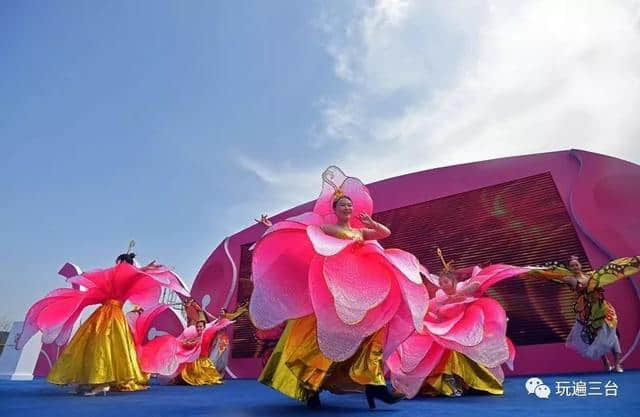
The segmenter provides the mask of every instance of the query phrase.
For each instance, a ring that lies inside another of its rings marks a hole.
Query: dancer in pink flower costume
[[[505,311],[497,301],[484,295],[488,288],[505,279],[529,272],[528,268],[500,264],[455,271],[451,262],[445,263],[438,249],[445,269],[439,277],[423,270],[424,276],[439,289],[431,300],[422,331],[417,331],[407,324],[400,315],[392,322],[391,329],[402,341],[393,352],[388,352],[386,363],[390,371],[393,388],[411,398],[417,395],[436,395],[459,396],[469,389],[502,395],[504,375],[501,368],[502,363],[512,367],[516,349],[506,335],[507,319]]]
[[[260,377],[260,381],[289,396],[307,403],[311,407],[320,407],[318,394],[323,388],[336,393],[364,389],[371,408],[375,407],[375,397],[391,404],[402,397],[391,395],[386,389],[383,371],[382,352],[387,341],[387,325],[401,308],[408,310],[417,331],[422,331],[423,319],[428,307],[428,294],[421,280],[419,263],[413,255],[398,249],[384,249],[376,240],[391,235],[388,228],[372,219],[373,202],[366,187],[357,178],[347,177],[338,167],[330,167],[323,174],[323,189],[312,211],[271,225],[263,215],[263,221],[269,228],[255,245],[252,264],[254,288],[250,304],[251,319],[258,329],[271,329],[288,320],[282,336]]]
[[[153,319],[170,307],[162,304],[140,314],[129,313],[129,320],[133,333],[140,366],[143,372],[160,375],[165,380],[180,384],[197,385],[222,384],[222,377],[209,357],[214,340],[219,332],[234,322],[224,317],[208,323],[204,320],[200,320],[185,329],[180,336],[166,335],[157,336],[149,341],[145,341]]]
[[[97,304],[101,305],[78,329],[52,368],[47,378],[49,382],[60,385],[78,384],[78,392],[91,395],[111,389],[134,391],[146,388],[148,377],[140,369],[131,332],[122,310],[123,305],[127,300],[146,309],[158,303],[163,287],[188,295],[177,276],[166,267],[153,263],[143,268],[134,267],[134,253],[126,253],[118,257],[115,266],[109,269],[86,272],[68,279],[69,283],[84,287],[84,289],[68,288],[56,289],[34,304],[27,313],[17,348],[22,348],[35,333],[42,332],[43,343],[55,342],[62,345],[69,339],[75,323],[85,307]]]

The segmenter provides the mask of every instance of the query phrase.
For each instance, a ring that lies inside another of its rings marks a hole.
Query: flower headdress
[[[332,201],[334,204],[339,200],[345,196],[345,194],[341,187],[336,184],[333,180],[334,180],[336,173],[335,175],[334,169],[340,169],[334,166],[330,166],[323,172],[322,176],[323,182],[324,182],[331,186],[334,190]]]

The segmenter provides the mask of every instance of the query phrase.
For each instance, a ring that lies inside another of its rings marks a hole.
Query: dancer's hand
[[[359,219],[365,227],[365,229],[362,229],[363,239],[366,240],[374,240],[383,239],[389,236],[391,232],[386,226],[373,220],[368,214],[363,212],[359,215]]]
[[[267,227],[271,227],[273,225],[272,222],[268,219],[268,215],[266,214],[262,214],[260,220],[256,219],[253,220],[256,221],[256,222],[264,225]]]
[[[360,221],[366,226],[373,228],[375,228],[376,223],[368,214],[363,212],[359,216]]]
[[[156,263],[157,261],[155,260],[153,260],[143,268],[157,268],[160,266]]]

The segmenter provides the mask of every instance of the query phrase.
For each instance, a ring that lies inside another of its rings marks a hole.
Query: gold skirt
[[[179,379],[186,384],[195,386],[202,385],[222,384],[222,378],[211,360],[207,357],[203,358],[199,358],[195,361],[187,364],[180,374]]]
[[[123,313],[120,302],[113,300],[109,300],[95,311],[79,328],[50,371],[47,380],[51,383],[61,385],[73,384],[86,385],[109,385],[112,389],[126,391],[134,391],[147,388],[149,376],[141,371],[138,362],[135,348],[128,324]]]
[[[289,321],[270,358],[258,380],[262,383],[292,398],[305,402],[312,394],[324,389],[335,393],[362,392],[365,385],[385,385],[382,356],[386,333],[385,327],[367,338],[353,356],[346,361],[335,362],[328,358],[320,351],[316,337],[316,317],[311,315],[302,318]]]
[[[471,389],[485,392],[496,395],[502,395],[504,391],[502,383],[485,367],[473,361],[462,354],[451,350],[448,355],[443,359],[435,370],[425,381],[420,392],[421,396],[436,396],[440,395],[453,396],[454,392],[450,385],[445,379],[446,376],[455,377],[462,391],[465,392]]]

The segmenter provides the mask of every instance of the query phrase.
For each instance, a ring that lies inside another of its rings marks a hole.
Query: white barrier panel
[[[16,339],[22,328],[24,322],[14,322],[8,337],[7,342],[0,356],[0,379],[7,380],[32,380],[34,370],[40,353],[41,345],[40,337],[34,337],[20,350],[15,349]]]

